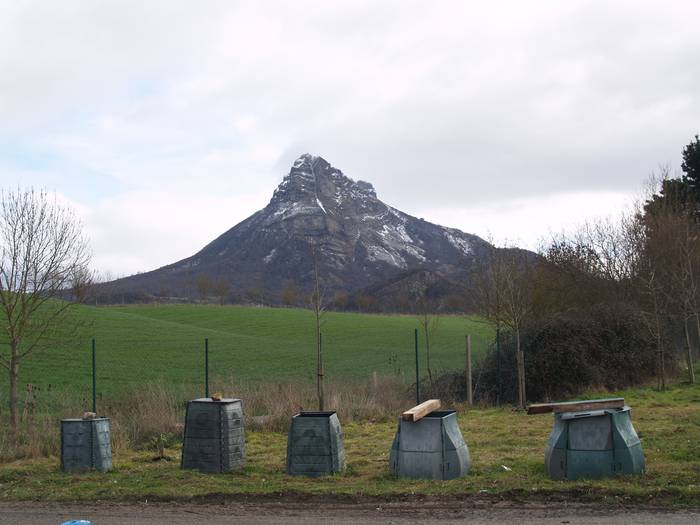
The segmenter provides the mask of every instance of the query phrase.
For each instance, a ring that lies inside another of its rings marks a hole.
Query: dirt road
[[[95,525],[122,525],[126,524],[169,525],[202,524],[215,525],[235,523],[270,524],[334,523],[341,524],[379,524],[460,523],[480,524],[517,523],[538,525],[563,524],[596,524],[627,525],[650,524],[688,525],[700,523],[700,509],[675,511],[646,508],[640,509],[619,507],[615,508],[585,505],[565,505],[558,503],[553,505],[475,504],[471,502],[365,502],[353,503],[330,501],[325,503],[313,502],[268,501],[260,502],[249,501],[244,503],[200,504],[170,503],[107,503],[61,504],[32,502],[22,503],[0,503],[0,525],[56,525],[71,519],[88,519]]]

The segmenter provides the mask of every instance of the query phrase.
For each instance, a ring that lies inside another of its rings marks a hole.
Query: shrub
[[[632,310],[617,305],[613,308],[600,307],[570,312],[532,323],[521,334],[525,358],[527,397],[529,401],[560,399],[578,395],[587,390],[598,388],[613,390],[635,385],[648,380],[654,374],[656,357],[654,341],[643,323]],[[513,402],[517,399],[514,343],[509,333],[501,333],[501,353],[491,350],[475,368],[475,398],[482,401],[497,402]],[[441,377],[442,382],[449,381]]]

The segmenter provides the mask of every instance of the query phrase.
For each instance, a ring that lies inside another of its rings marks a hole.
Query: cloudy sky
[[[305,151],[322,156],[352,178],[372,181],[381,200],[411,214],[468,232],[534,247],[541,238],[588,217],[616,213],[638,194],[649,174],[665,163],[677,171],[682,148],[700,129],[700,6],[699,2],[553,1],[292,1],[42,1],[0,0],[0,186],[32,185],[55,191],[79,211],[92,241],[96,268],[120,275],[151,269],[187,256],[265,204],[295,158]]]

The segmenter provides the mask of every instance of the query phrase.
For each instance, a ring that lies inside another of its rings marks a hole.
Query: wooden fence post
[[[473,398],[472,375],[472,359],[471,336],[467,334],[466,339],[466,377],[467,399],[468,406],[473,406]]]

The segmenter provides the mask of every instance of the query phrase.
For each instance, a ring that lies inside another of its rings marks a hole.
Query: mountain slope
[[[132,296],[162,295],[189,298],[198,296],[203,279],[230,283],[234,298],[253,292],[273,304],[280,301],[281,290],[291,282],[302,293],[311,289],[313,262],[311,245],[316,247],[320,273],[326,291],[351,293],[392,279],[406,271],[422,268],[455,282],[465,282],[473,265],[483,258],[490,245],[480,237],[430,223],[402,212],[382,202],[369,182],[352,180],[320,157],[305,154],[297,159],[274,193],[268,205],[218,237],[193,256],[153,271],[114,281],[109,287],[111,293]]]

